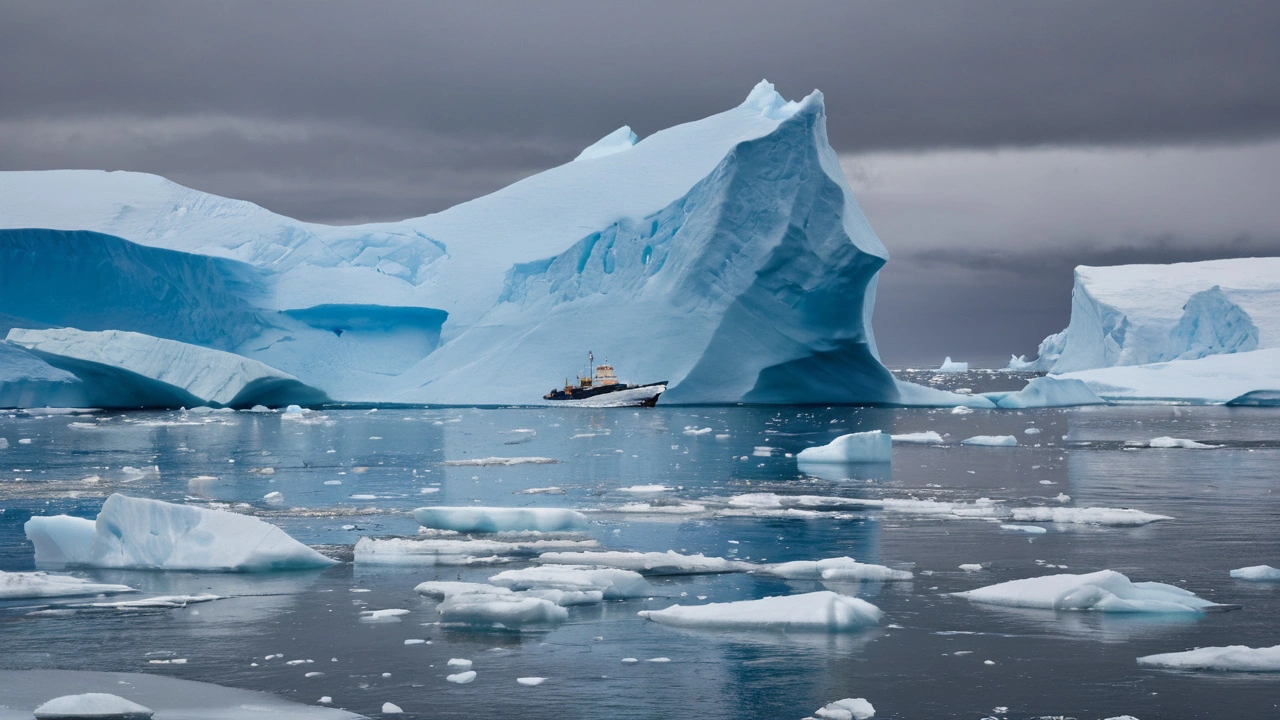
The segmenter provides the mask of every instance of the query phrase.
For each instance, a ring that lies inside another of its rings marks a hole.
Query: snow
[[[8,341],[19,345],[51,365],[75,374],[84,381],[85,403],[100,407],[188,407],[201,406],[247,408],[260,404],[277,406],[292,403],[319,404],[327,401],[326,394],[304,384],[296,378],[259,362],[227,352],[132,332],[116,331],[89,332],[68,328],[37,330],[14,328],[8,332]]]
[[[951,358],[947,356],[942,364],[937,370],[937,372],[948,373],[961,373],[968,372],[969,367],[967,362],[953,362]]]
[[[539,556],[539,561],[546,564],[598,566],[630,570],[646,575],[677,575],[743,572],[757,567],[750,563],[706,556],[702,554],[683,555],[670,550],[664,553],[656,552],[631,552],[613,551],[591,552],[548,552]]]
[[[880,565],[859,563],[852,558],[846,556],[812,561],[794,561],[762,567],[755,572],[793,580],[824,580],[834,582],[888,581],[910,580],[913,576],[912,572],[896,570]]]
[[[1012,393],[983,393],[994,401],[997,407],[1009,409],[1094,405],[1105,403],[1083,381],[1046,376],[1031,379],[1022,390]]]
[[[546,532],[585,530],[588,526],[586,516],[576,511],[557,508],[450,507],[424,507],[413,510],[414,517],[423,527],[466,532],[498,532],[532,530]]]
[[[113,694],[101,693],[86,693],[82,694],[61,696],[48,701],[36,708],[33,713],[36,720],[75,718],[111,718],[117,720],[147,720],[155,714],[151,709]]]
[[[137,592],[133,588],[124,585],[95,583],[88,580],[67,575],[52,575],[41,572],[10,572],[0,571],[0,599],[15,599],[78,596]]]
[[[575,158],[574,162],[602,157],[628,150],[638,142],[638,137],[629,126],[625,125],[610,133],[586,148]]]
[[[789,103],[762,81],[741,105],[708,118],[660,131],[631,145],[629,131],[613,133],[578,159],[433,215],[398,222],[329,227],[282,217],[250,203],[212,196],[148,174],[75,170],[0,173],[0,219],[25,246],[19,256],[39,261],[0,261],[0,284],[29,301],[1,312],[49,325],[136,332],[249,356],[341,401],[446,404],[540,403],[544,393],[577,367],[586,348],[620,359],[618,370],[627,382],[670,381],[664,398],[674,402],[895,402],[894,379],[880,363],[870,322],[877,274],[888,255],[859,208],[828,139],[822,94]],[[48,298],[86,298],[83,287],[112,287],[98,303],[49,302]],[[563,327],[583,329],[566,343]],[[775,290],[791,287],[805,303]]]
[[[986,435],[980,435],[967,438],[961,441],[961,445],[978,446],[1005,447],[1012,447],[1017,445],[1017,440],[1016,436],[1010,435],[1000,435],[996,436]]]
[[[1178,401],[1209,404],[1226,403],[1253,392],[1274,391],[1280,387],[1280,348],[1269,348],[1249,352],[1215,355],[1193,360],[1182,360],[1144,365],[1120,366],[1070,372],[1059,377],[1083,380],[1099,397],[1108,400],[1141,401]]]
[[[573,565],[542,565],[523,569],[504,571],[488,578],[490,583],[514,590],[531,590],[600,591],[605,599],[619,599],[639,597],[648,597],[660,594],[639,573],[629,570],[614,568],[602,568]]]
[[[869,702],[862,698],[846,698],[829,703],[815,712],[814,717],[823,720],[868,720],[876,715],[874,708]]]
[[[1205,647],[1187,651],[1150,655],[1137,658],[1138,664],[1146,666],[1182,670],[1213,670],[1235,672],[1280,672],[1280,645],[1270,647],[1256,648],[1240,645],[1221,647]]]
[[[1189,439],[1175,438],[1167,436],[1162,436],[1151,440],[1147,447],[1163,449],[1181,448],[1186,449],[1214,449],[1220,446],[1201,443]]]
[[[940,444],[944,442],[943,437],[935,431],[926,431],[922,432],[908,433],[890,435],[894,443],[924,444]]]
[[[1201,612],[1216,605],[1176,586],[1152,582],[1133,583],[1123,574],[1109,570],[1085,574],[1060,574],[1011,581],[955,594],[974,602],[1006,606],[1056,610],[1087,610],[1122,613],[1178,613]]]
[[[1280,582],[1280,569],[1275,568],[1267,565],[1259,565],[1230,570],[1230,576],[1237,579],[1255,581],[1276,581]]]
[[[879,462],[891,462],[892,437],[878,430],[873,431],[847,434],[838,437],[828,444],[820,447],[807,448],[799,452],[796,457],[798,462],[807,463]]]
[[[878,624],[883,614],[877,607],[863,600],[842,595],[829,591],[820,591],[798,595],[767,597],[762,599],[708,604],[696,606],[674,605],[662,610],[645,610],[638,613],[641,617],[663,624],[678,627],[729,630],[758,630],[792,632],[815,632],[836,633],[853,631]]]
[[[95,522],[65,516],[33,517],[24,525],[28,538],[35,545],[37,565],[63,565],[160,570],[263,571],[321,568],[335,562],[287,535],[277,527],[254,517],[223,511],[113,494],[106,500]],[[88,535],[88,524],[93,524],[93,535]]]

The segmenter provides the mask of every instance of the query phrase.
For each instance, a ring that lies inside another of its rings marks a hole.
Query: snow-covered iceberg
[[[896,402],[897,385],[879,361],[870,321],[878,272],[888,255],[855,201],[827,135],[822,94],[788,103],[764,81],[736,108],[633,141],[625,128],[585,150],[583,157],[439,213],[399,222],[336,227],[300,222],[243,202],[188,189],[150,174],[76,170],[0,174],[0,313],[19,318],[19,326],[129,331],[245,355],[342,401],[480,404],[537,403],[589,350],[612,357],[628,382],[670,381],[664,402]],[[563,327],[578,328],[573,342],[565,342]]]
[[[892,440],[889,435],[878,430],[873,431],[847,434],[838,437],[826,445],[803,449],[796,456],[797,461],[801,463],[891,462]]]
[[[491,533],[513,531],[528,531],[551,532],[586,530],[588,526],[587,517],[578,511],[560,508],[457,507],[437,507],[419,507],[413,511],[414,517],[423,527],[461,532]]]
[[[1211,670],[1235,672],[1280,672],[1280,645],[1269,647],[1256,648],[1240,645],[1220,647],[1205,647],[1187,651],[1158,654],[1140,657],[1136,660],[1140,665],[1179,670]]]
[[[297,541],[277,527],[254,517],[223,511],[113,494],[106,500],[95,522],[67,516],[33,517],[24,525],[27,537],[34,545],[37,566],[82,566],[155,570],[195,570],[240,572],[309,569],[328,566],[336,562]]]
[[[665,609],[640,611],[640,616],[658,623],[678,627],[730,630],[762,630],[767,631],[836,633],[853,631],[879,623],[883,613],[876,606],[861,599],[842,595],[829,591],[820,591],[798,595],[769,597],[763,599],[716,603],[694,606],[673,605]]]
[[[1121,573],[1109,570],[1085,574],[1060,574],[1011,581],[955,594],[971,601],[985,604],[1053,610],[1085,610],[1122,613],[1177,613],[1202,612],[1216,605],[1176,586],[1153,582],[1134,583]]]
[[[9,331],[7,339],[53,366],[82,379],[86,404],[97,407],[194,407],[198,406],[248,408],[258,405],[320,404],[328,401],[324,393],[301,383],[298,379],[259,362],[231,353],[132,332],[114,331],[89,332],[68,328],[29,330],[15,328]]]

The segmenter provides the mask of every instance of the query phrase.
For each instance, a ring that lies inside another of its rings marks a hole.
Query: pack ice
[[[1087,610],[1122,613],[1178,613],[1201,612],[1216,605],[1176,586],[1153,582],[1132,582],[1122,574],[1109,569],[1087,574],[1059,574],[1011,581],[955,594],[974,602],[996,605],[1054,610]]]
[[[1251,391],[1280,389],[1280,371],[1276,371],[1280,350],[1280,258],[1245,258],[1162,265],[1077,266],[1068,328],[1042,341],[1038,358],[1030,368],[1083,381],[1103,399],[1179,399],[1221,403]]]
[[[298,542],[277,527],[254,517],[223,511],[113,494],[105,502],[95,521],[67,516],[33,517],[24,525],[27,538],[34,544],[37,566],[81,566],[157,570],[194,570],[244,572],[321,568],[337,562]]]
[[[761,599],[707,604],[696,606],[674,605],[662,610],[647,610],[638,612],[640,616],[658,623],[677,627],[734,630],[757,630],[791,632],[821,632],[830,633],[847,632],[878,624],[883,614],[879,608],[863,600],[838,594],[829,590],[797,595],[768,597]]]
[[[738,107],[637,140],[625,126],[584,151],[577,159],[440,213],[398,222],[336,227],[295,221],[246,202],[217,197],[148,174],[83,170],[0,173],[0,281],[0,311],[21,328],[73,327],[83,331],[124,331],[224,351],[256,360],[338,401],[480,404],[536,403],[591,351],[612,358],[627,382],[669,381],[664,400],[684,402],[895,402],[899,389],[880,362],[870,322],[877,276],[888,255],[856,203],[827,137],[823,96],[818,92],[790,103],[762,81]],[[564,327],[575,327],[575,342],[564,342]]]

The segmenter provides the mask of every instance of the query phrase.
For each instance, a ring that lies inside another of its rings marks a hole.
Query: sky
[[[734,107],[764,77],[790,100],[823,90],[831,139],[860,204],[892,255],[880,281],[874,325],[882,357],[891,365],[937,364],[944,355],[988,365],[1034,350],[1040,338],[1066,326],[1074,266],[1280,255],[1280,3],[1141,1],[943,2],[472,2],[57,2],[2,0],[0,12],[0,170],[95,168],[147,171],[204,191],[246,200],[300,219],[341,224],[419,216],[471,199],[573,158],[585,146],[626,123],[641,136]]]

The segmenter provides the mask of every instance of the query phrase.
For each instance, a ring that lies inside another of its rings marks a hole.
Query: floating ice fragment
[[[487,457],[483,458],[454,460],[442,462],[446,466],[508,466],[524,464],[554,464],[560,462],[556,459],[544,457]]]
[[[389,702],[385,702],[382,706],[381,711],[384,714],[402,714],[403,710],[399,706]]]
[[[1010,435],[1000,435],[996,436],[986,435],[980,435],[967,438],[961,441],[961,445],[976,446],[1007,447],[1012,447],[1017,445],[1017,437]]]
[[[605,599],[618,599],[640,597],[650,597],[661,594],[638,573],[633,571],[613,568],[600,568],[571,565],[544,565],[516,570],[508,570],[490,577],[489,582],[515,590],[531,590],[550,589],[584,591],[597,590],[602,592]]]
[[[469,532],[491,532],[533,530],[548,532],[587,529],[587,517],[576,511],[558,508],[451,507],[424,507],[414,510],[414,517],[423,527]]]
[[[8,572],[0,571],[0,600],[9,599],[80,596],[137,592],[133,588],[124,585],[96,583],[91,581],[67,575],[50,575],[43,572]]]
[[[940,444],[944,442],[942,436],[935,431],[920,432],[891,435],[892,441],[896,443],[925,444]]]
[[[1267,565],[1259,565],[1230,570],[1230,576],[1233,578],[1254,581],[1280,581],[1280,569],[1275,568]]]
[[[759,568],[756,573],[796,580],[825,580],[838,582],[908,580],[912,578],[912,572],[895,570],[884,566],[860,563],[849,557],[839,557],[812,561],[793,561]]]
[[[149,720],[155,714],[151,709],[113,694],[103,693],[84,693],[84,694],[61,696],[48,701],[36,708],[33,713],[36,720],[59,720],[100,718],[110,720]]]
[[[1236,672],[1280,672],[1280,645],[1270,647],[1256,648],[1240,645],[1220,647],[1205,647],[1187,651],[1151,655],[1137,658],[1138,663],[1146,666],[1186,670],[1214,670]]]
[[[967,572],[975,572],[982,571],[985,567],[981,564],[968,563],[970,564],[962,564],[958,566],[958,568]]]
[[[450,658],[447,663],[447,667],[453,668],[470,669],[473,664],[472,660],[460,658]]]
[[[677,575],[743,572],[755,568],[754,564],[715,557],[707,557],[701,554],[683,555],[670,550],[664,553],[654,552],[649,553],[612,551],[602,552],[547,552],[539,556],[539,561],[546,564],[598,566],[630,570],[647,575]]]
[[[952,373],[959,373],[968,372],[969,367],[967,362],[953,362],[948,355],[941,366],[935,372]]]
[[[856,433],[839,436],[827,445],[802,450],[796,456],[797,462],[824,463],[867,462],[890,462],[892,441],[890,436],[878,430]]]
[[[273,491],[265,495],[263,499],[266,503],[278,505],[283,503],[284,497],[282,493],[277,491]]]
[[[814,717],[823,720],[868,720],[876,715],[874,708],[869,702],[862,698],[847,698],[829,703],[815,712]]]
[[[446,681],[457,684],[466,684],[474,681],[477,675],[476,671],[466,671],[461,673],[446,675]]]
[[[362,611],[360,621],[364,623],[396,623],[401,622],[401,616],[409,614],[410,611],[406,609],[382,609],[384,610]]]
[[[1197,449],[1215,449],[1221,446],[1200,443],[1193,440],[1166,436],[1162,436],[1149,441],[1148,446],[1152,448],[1159,448],[1163,449],[1172,448]]]
[[[1109,569],[1087,574],[1060,574],[1011,581],[955,594],[974,602],[1006,606],[1058,610],[1087,610],[1130,613],[1181,613],[1202,612],[1216,605],[1178,587],[1154,582],[1133,583],[1124,575]]]
[[[565,609],[545,599],[514,594],[492,594],[469,593],[447,597],[438,607],[441,623],[451,623],[510,630],[521,630],[528,626],[553,625],[566,621],[569,615]]]
[[[526,686],[537,686],[542,684],[549,678],[543,677],[522,677],[516,679],[518,684]]]
[[[1000,527],[1002,530],[1020,532],[1032,534],[1042,534],[1048,532],[1045,528],[1037,526],[1012,524],[1002,524]]]
[[[646,485],[636,485],[624,488],[619,488],[619,492],[638,493],[650,493],[669,492],[674,488],[660,484],[648,484]]]
[[[690,606],[674,605],[663,610],[639,611],[640,616],[659,623],[679,627],[736,630],[762,630],[792,632],[847,632],[878,623],[883,614],[877,607],[860,599],[844,596],[828,590],[798,595],[769,597],[761,599]]]

